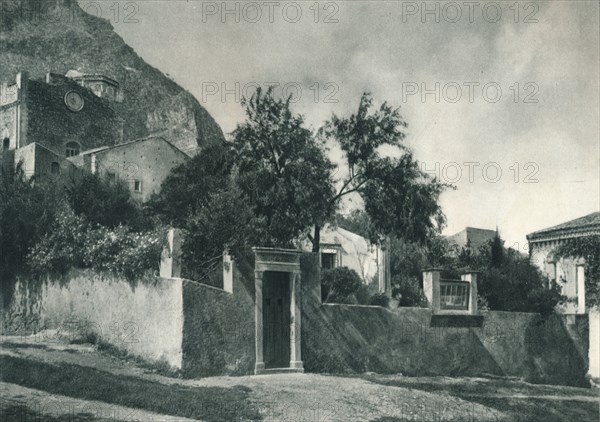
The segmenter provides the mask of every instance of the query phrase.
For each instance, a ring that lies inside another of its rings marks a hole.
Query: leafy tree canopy
[[[14,171],[3,171],[0,177],[0,280],[7,280],[24,266],[27,253],[34,244],[46,234],[50,227],[61,199],[62,188],[54,183],[39,184],[34,183],[34,178],[27,178],[22,168],[23,164],[19,163]]]
[[[199,154],[172,170],[162,184],[160,192],[153,196],[148,206],[151,211],[160,216],[165,223],[184,228],[189,218],[204,207],[214,193],[227,189],[234,162],[234,156],[232,146],[225,142],[216,142],[206,146]]]
[[[125,182],[118,180],[112,180],[107,176],[101,176],[96,174],[86,173],[79,178],[75,178],[66,189],[69,202],[74,212],[78,215],[83,215],[90,223],[112,228],[122,225],[127,225],[134,229],[139,230],[149,229],[151,224],[144,214],[141,205],[131,197],[131,193]]]
[[[326,156],[323,144],[305,127],[303,117],[292,112],[290,108],[290,99],[279,100],[274,97],[272,88],[264,92],[260,89],[249,99],[244,98],[242,103],[246,111],[246,121],[238,126],[233,133],[233,142],[236,153],[237,181],[243,193],[250,201],[254,213],[264,220],[262,243],[268,245],[287,245],[313,224],[322,224],[332,216],[334,209],[329,200],[334,191],[331,177],[332,165]]]
[[[365,209],[371,221],[369,238],[375,242],[381,242],[385,236],[394,235],[423,243],[431,233],[439,231],[445,222],[444,214],[438,204],[439,196],[448,185],[439,182],[420,170],[412,154],[403,143],[405,136],[404,129],[408,126],[397,110],[384,102],[378,109],[374,109],[371,94],[363,94],[357,112],[346,118],[333,115],[318,132],[322,138],[337,142],[344,154],[347,175],[338,181],[339,188],[329,201],[334,209],[339,208],[341,199],[348,195],[357,194],[361,196],[365,204]],[[392,147],[402,154],[400,158],[382,157],[379,152],[382,146]],[[316,226],[313,244],[314,250],[318,250],[318,244],[320,226]]]

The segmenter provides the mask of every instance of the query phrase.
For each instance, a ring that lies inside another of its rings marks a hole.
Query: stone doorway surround
[[[304,372],[301,354],[301,318],[300,285],[301,281],[300,258],[301,250],[260,247],[254,247],[253,251],[255,255],[255,325],[256,329],[255,342],[256,357],[255,362],[255,374],[260,374],[280,372]],[[268,271],[288,273],[290,286],[290,360],[289,367],[281,368],[265,369],[263,349],[263,274]]]

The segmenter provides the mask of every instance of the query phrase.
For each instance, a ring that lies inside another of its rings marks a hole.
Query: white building
[[[372,244],[365,238],[357,234],[342,228],[327,225],[321,229],[320,238],[320,249],[321,267],[329,269],[339,267],[347,267],[357,272],[365,284],[369,284],[377,277],[380,291],[390,293],[389,282],[389,269],[387,254],[380,246]],[[312,245],[307,241],[304,246],[305,251],[310,251]]]
[[[581,314],[586,313],[585,300],[585,282],[583,262],[581,259],[559,258],[555,256],[553,252],[558,246],[571,239],[593,235],[600,235],[600,211],[567,222],[531,233],[527,235],[529,247],[531,263],[538,267],[552,282],[557,282],[562,288],[562,294],[567,297],[567,302],[561,310],[566,314]]]

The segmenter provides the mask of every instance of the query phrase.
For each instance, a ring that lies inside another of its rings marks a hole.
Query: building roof
[[[600,212],[595,212],[588,215],[554,226],[530,233],[527,236],[528,241],[545,241],[562,239],[566,238],[586,236],[589,235],[600,234]]]
[[[167,144],[180,153],[186,157],[190,157],[177,147],[169,142],[165,138],[158,136],[149,136],[151,137],[142,138],[135,140],[119,144],[107,146],[100,147],[84,151],[79,154],[80,156],[102,152],[126,146],[129,146],[136,143],[144,142],[152,140],[158,140],[163,142]]]
[[[321,245],[325,244],[330,245],[341,245],[347,241],[354,242],[363,242],[368,243],[367,239],[355,233],[345,229],[341,227],[337,227],[327,224],[322,229],[320,235],[320,241]]]
[[[64,75],[68,78],[76,80],[91,80],[93,81],[100,80],[108,82],[116,86],[120,86],[119,85],[118,81],[105,75],[99,74],[88,74],[75,70],[70,70]]]

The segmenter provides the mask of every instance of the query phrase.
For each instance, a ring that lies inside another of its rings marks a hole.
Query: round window
[[[70,91],[65,94],[64,100],[66,105],[70,110],[74,112],[78,112],[82,110],[84,106],[84,100],[82,96],[78,93],[74,91]]]

